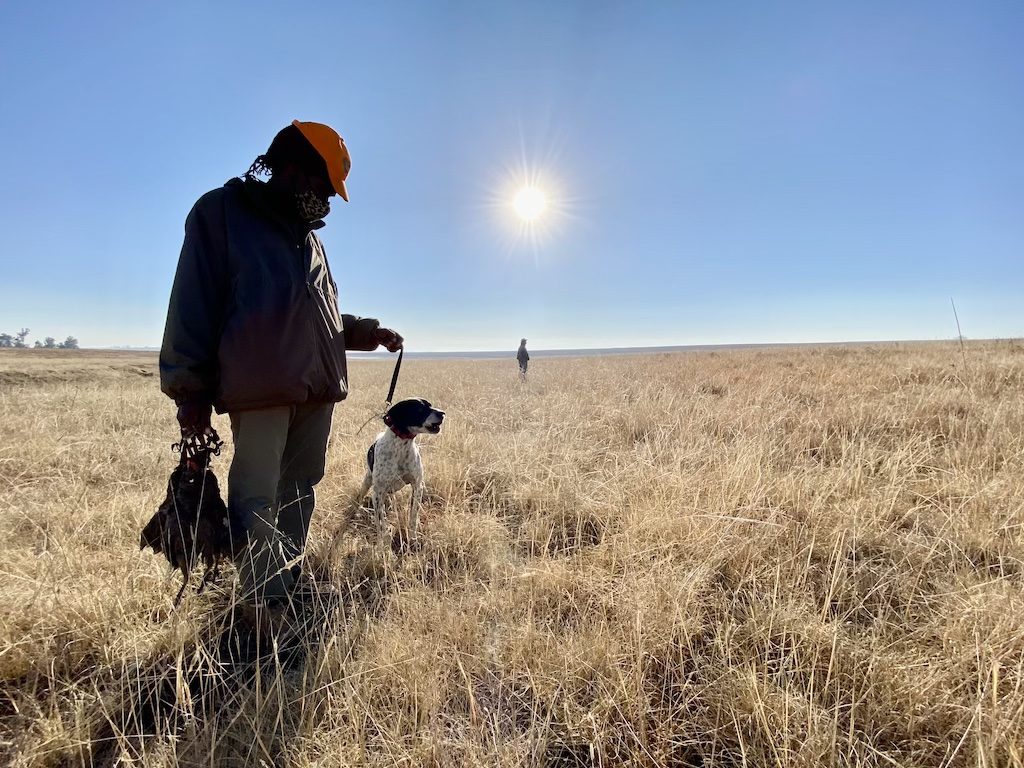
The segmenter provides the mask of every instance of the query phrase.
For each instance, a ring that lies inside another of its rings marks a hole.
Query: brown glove
[[[177,418],[183,438],[192,435],[202,436],[211,428],[212,407],[211,403],[193,402],[185,402],[178,405]]]
[[[404,338],[398,333],[391,329],[381,327],[375,330],[375,337],[379,344],[383,345],[390,352],[396,352],[401,349],[404,343]]]

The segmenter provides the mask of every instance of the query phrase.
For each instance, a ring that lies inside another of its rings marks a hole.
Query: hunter
[[[185,220],[185,236],[172,289],[160,356],[161,390],[174,400],[183,435],[206,433],[213,409],[229,415],[235,451],[228,475],[228,509],[233,536],[245,537],[235,556],[245,606],[285,605],[298,576],[314,505],[314,488],[323,476],[334,407],[348,395],[346,350],[401,349],[403,338],[374,319],[339,313],[338,292],[317,230],[323,227],[334,194],[348,201],[345,183],[352,162],[344,142],[334,129],[322,123],[294,121],[277,134],[265,154],[258,156],[246,174],[200,197]]]

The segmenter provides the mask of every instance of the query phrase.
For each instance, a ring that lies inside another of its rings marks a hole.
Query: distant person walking
[[[519,375],[520,381],[526,381],[527,377],[528,362],[530,358],[530,356],[526,348],[527,338],[522,338],[517,353],[517,357],[519,368]]]
[[[243,596],[252,612],[280,613],[296,581],[314,506],[314,487],[323,477],[334,406],[348,395],[346,349],[398,351],[404,339],[374,319],[339,313],[336,287],[317,229],[323,227],[334,194],[348,201],[345,183],[351,161],[341,136],[325,124],[295,121],[277,134],[268,149],[245,174],[202,196],[187,216],[184,241],[171,294],[160,358],[161,389],[174,400],[183,437],[205,434],[210,427],[212,409],[229,414],[235,449],[228,477],[228,508],[233,532],[244,537],[244,547],[236,554]],[[256,178],[269,173],[268,182]]]

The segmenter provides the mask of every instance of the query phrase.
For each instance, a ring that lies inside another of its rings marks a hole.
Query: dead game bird
[[[181,571],[184,581],[174,601],[176,607],[188,584],[190,573],[201,559],[205,569],[199,592],[216,576],[220,560],[232,557],[232,540],[227,508],[221,496],[218,480],[210,466],[210,456],[219,453],[220,442],[215,433],[211,436],[193,437],[180,443],[181,459],[168,480],[165,499],[141,532],[140,549],[151,548],[156,553],[162,553],[173,568]]]

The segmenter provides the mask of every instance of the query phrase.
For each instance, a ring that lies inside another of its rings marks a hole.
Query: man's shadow
[[[238,743],[244,732],[250,738],[263,717],[275,718],[275,741],[289,741],[299,723],[293,715],[296,696],[304,707],[309,673],[321,666],[323,652],[341,637],[349,637],[377,617],[397,584],[393,567],[367,534],[365,511],[355,502],[346,510],[341,527],[320,546],[308,551],[288,608],[288,631],[269,636],[247,620],[233,593],[234,571],[228,568],[207,598],[211,604],[192,637],[175,654],[159,653],[126,673],[119,688],[102,697],[90,743],[81,746],[77,762],[89,766],[113,766],[126,759],[144,762],[147,748],[173,738],[177,754],[194,754],[199,762],[209,762],[217,753],[250,750],[248,764],[274,763],[283,750],[254,738]],[[252,729],[238,728],[238,722],[252,720]]]

